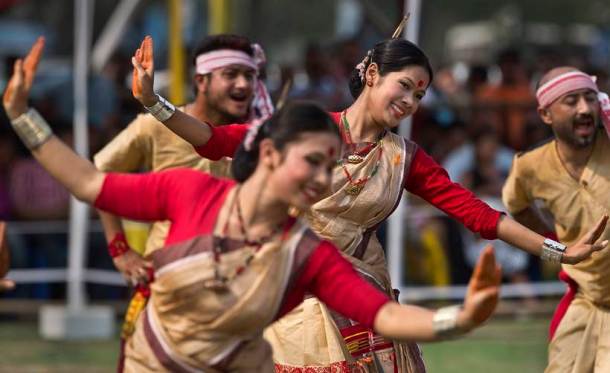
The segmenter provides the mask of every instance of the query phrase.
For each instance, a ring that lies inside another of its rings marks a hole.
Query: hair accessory
[[[395,39],[399,38],[403,30],[406,23],[410,16],[410,12],[404,16],[400,22],[392,35],[391,39]]]
[[[372,58],[373,50],[368,50],[366,55],[362,61],[360,63],[356,65],[356,69],[358,70],[358,74],[360,78],[360,79],[363,83],[365,79],[365,72],[368,65],[372,62]]]

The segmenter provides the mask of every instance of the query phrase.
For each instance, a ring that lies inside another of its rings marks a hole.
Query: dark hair
[[[422,67],[428,72],[431,82],[433,78],[433,72],[428,58],[425,54],[418,46],[411,42],[404,39],[387,39],[376,44],[373,49],[368,52],[368,58],[366,58],[365,69],[373,62],[378,65],[379,73],[382,77],[388,73],[399,71],[408,66],[414,65]],[[350,91],[353,97],[357,99],[364,87],[364,83],[359,74],[359,70],[355,67],[352,72],[349,84]]]
[[[286,145],[299,139],[301,134],[308,132],[327,132],[335,135],[340,138],[338,126],[326,111],[316,104],[309,102],[302,102],[296,102],[288,103],[263,123],[252,143],[250,150],[246,150],[243,141],[236,152],[232,162],[231,169],[234,179],[239,182],[243,182],[251,176],[257,167],[259,158],[259,144],[263,139],[270,138],[275,146],[280,151],[284,149]]]
[[[196,59],[200,54],[221,49],[229,49],[241,51],[251,56],[254,56],[254,51],[251,45],[251,41],[247,37],[233,34],[219,34],[208,36],[201,41],[195,49],[192,60],[193,65],[196,66]]]

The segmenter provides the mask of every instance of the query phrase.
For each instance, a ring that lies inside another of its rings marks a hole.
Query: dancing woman
[[[334,168],[330,193],[303,213],[316,233],[335,244],[366,279],[390,295],[392,290],[383,251],[375,234],[376,229],[392,212],[400,200],[403,190],[416,194],[462,223],[472,231],[487,239],[499,239],[547,260],[573,264],[590,257],[593,251],[601,250],[606,244],[596,243],[608,217],[603,218],[585,236],[567,248],[528,229],[479,200],[475,195],[449,179],[447,172],[416,144],[391,132],[402,120],[415,112],[431,81],[433,74],[427,57],[415,44],[402,39],[388,39],[375,45],[353,71],[350,88],[356,102],[341,113],[330,113],[340,129],[344,144],[338,165]],[[308,367],[335,367],[339,369],[355,364],[374,370],[371,364],[377,362],[388,372],[395,368],[401,372],[423,371],[424,367],[416,347],[387,341],[374,335],[367,328],[333,314],[314,298],[309,298],[296,311],[273,326],[266,334],[273,346],[278,369],[287,372]],[[200,122],[181,112],[162,121],[166,126],[194,145],[200,155],[212,159],[233,155],[248,132],[249,125],[231,125],[220,127],[202,126]],[[133,93],[146,106],[159,105],[159,98],[152,90],[153,68],[148,60],[143,65],[133,61],[142,79],[142,90]]]
[[[435,312],[420,307],[400,305],[360,278],[334,245],[315,236],[304,219],[290,217],[289,205],[306,210],[327,191],[340,146],[339,132],[333,121],[323,110],[312,104],[288,105],[255,129],[233,160],[235,181],[217,178],[196,170],[176,169],[158,173],[138,174],[103,173],[87,160],[80,157],[56,137],[47,123],[34,109],[28,109],[27,100],[43,45],[41,38],[24,61],[18,60],[2,100],[14,129],[39,163],[77,198],[113,214],[139,220],[170,220],[172,224],[164,248],[151,254],[156,277],[151,286],[151,297],[126,348],[125,372],[257,372],[273,370],[270,345],[262,338],[263,328],[295,308],[309,292],[339,313],[375,330],[386,337],[398,340],[434,340],[468,331],[488,319],[497,303],[500,273],[490,248],[485,252],[477,266],[463,307],[443,308]],[[138,53],[139,60],[152,58],[152,45],[148,39]],[[174,110],[169,104],[155,110],[155,116],[172,116]]]

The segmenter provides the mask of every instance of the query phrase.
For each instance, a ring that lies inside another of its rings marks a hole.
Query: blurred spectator
[[[502,135],[508,145],[517,150],[523,149],[525,142],[525,125],[527,112],[535,110],[535,99],[523,64],[518,51],[513,49],[507,49],[499,54],[497,62],[501,72],[501,80],[499,84],[487,84],[480,87],[474,94],[474,100],[482,109],[487,107],[486,114],[492,115],[492,118],[488,118],[491,124],[499,124],[498,133]]]

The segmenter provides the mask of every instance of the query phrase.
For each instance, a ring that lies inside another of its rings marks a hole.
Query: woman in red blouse
[[[28,109],[27,100],[43,45],[41,38],[24,61],[18,60],[4,95],[3,104],[15,130],[40,164],[78,199],[115,214],[139,220],[169,220],[172,224],[164,248],[152,255],[156,278],[151,286],[151,297],[132,337],[127,343],[124,370],[128,372],[164,372],[222,371],[241,372],[268,371],[273,369],[269,345],[262,337],[263,328],[290,311],[302,301],[306,292],[315,295],[334,310],[389,338],[400,340],[434,340],[468,331],[488,319],[497,303],[500,273],[490,249],[481,257],[463,307],[441,309],[435,312],[420,307],[399,305],[360,277],[332,244],[317,237],[303,220],[288,215],[288,206],[306,209],[327,191],[340,146],[339,133],[333,121],[323,110],[312,104],[298,104],[287,106],[261,125],[235,157],[235,181],[219,179],[195,170],[181,169],[139,175],[99,172],[89,160],[81,158],[55,136],[43,118],[33,109]],[[145,55],[150,52],[146,44],[143,49]]]
[[[387,293],[392,294],[382,249],[375,235],[377,226],[389,216],[399,202],[404,189],[419,196],[458,220],[472,231],[487,239],[499,239],[535,255],[544,254],[547,249],[556,255],[542,255],[543,259],[560,260],[564,263],[575,264],[589,257],[593,251],[602,249],[593,233],[603,231],[604,220],[576,245],[558,251],[563,245],[546,241],[544,237],[530,230],[485,204],[471,192],[450,180],[446,171],[414,143],[389,132],[405,118],[415,112],[431,81],[433,74],[426,55],[415,45],[403,39],[390,39],[378,43],[354,69],[349,87],[356,101],[342,113],[330,113],[340,129],[344,144],[339,162],[334,169],[330,193],[303,213],[317,234],[337,245],[357,268]],[[346,341],[356,335],[364,335],[361,329],[354,329],[351,323],[331,317],[312,298],[295,314],[294,321],[277,324],[267,335],[277,351],[284,350],[275,355],[279,370],[288,371],[307,368],[305,353],[322,356],[329,343],[344,344],[344,348],[333,348],[339,353],[309,363],[315,366],[331,366],[351,359],[342,352],[349,349],[352,358],[365,360],[370,358],[369,350],[375,350],[379,358],[397,362],[395,367],[402,371],[404,367],[419,365],[419,353],[406,347],[395,345],[393,352],[384,339],[370,342],[364,337],[358,344],[367,344],[365,349],[351,349],[333,336],[334,325],[348,325],[339,328]],[[166,126],[191,143],[202,156],[212,159],[233,156],[249,130],[250,125],[233,125],[212,127],[177,111],[173,116],[161,119]],[[144,106],[151,107],[159,101],[152,89],[152,68],[136,70],[135,80],[140,86],[133,94]],[[320,346],[308,346],[303,350],[299,340],[324,341]]]

